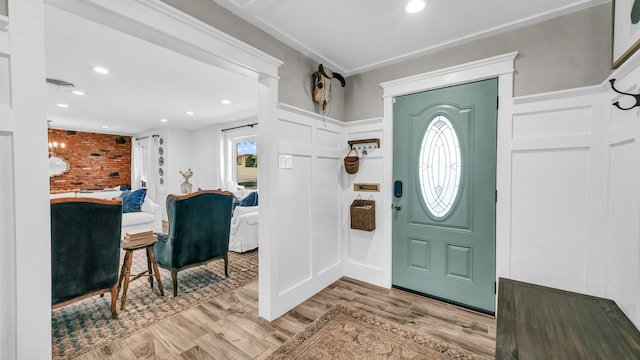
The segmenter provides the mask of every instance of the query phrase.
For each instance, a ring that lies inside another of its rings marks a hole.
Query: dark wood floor
[[[89,359],[263,359],[285,342],[323,314],[335,304],[344,303],[396,322],[423,334],[437,337],[456,344],[475,353],[493,358],[495,347],[496,322],[494,317],[478,313],[395,289],[385,289],[344,277],[273,322],[268,322],[258,317],[258,286],[257,281],[223,295],[103,347],[75,358],[84,360]]]

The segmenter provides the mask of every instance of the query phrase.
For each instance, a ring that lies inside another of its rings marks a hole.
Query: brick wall
[[[87,132],[50,129],[49,134],[51,139],[59,143],[65,143],[66,149],[55,153],[69,162],[70,168],[67,173],[50,178],[50,190],[69,190],[73,189],[86,190],[92,190],[125,185],[129,186],[131,182],[131,137]]]

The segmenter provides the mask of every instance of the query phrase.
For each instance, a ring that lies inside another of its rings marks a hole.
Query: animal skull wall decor
[[[331,86],[331,80],[334,78],[338,79],[343,87],[345,88],[346,82],[343,76],[324,68],[322,64],[320,64],[318,69],[319,70],[313,73],[313,101],[320,104],[322,114],[327,113],[327,106],[330,98]]]

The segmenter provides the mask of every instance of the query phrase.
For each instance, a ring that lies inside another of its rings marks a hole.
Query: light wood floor
[[[434,336],[459,345],[468,350],[494,358],[496,322],[494,317],[478,313],[395,289],[385,289],[348,278],[342,278],[275,321],[269,322],[258,317],[258,286],[257,281],[223,295],[103,347],[77,357],[82,360],[95,359],[263,359],[285,342],[327,311],[335,304],[344,303],[401,324],[423,334]]]

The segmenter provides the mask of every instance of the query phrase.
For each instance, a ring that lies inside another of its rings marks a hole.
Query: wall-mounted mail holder
[[[357,199],[352,202],[350,207],[351,229],[361,230],[366,231],[371,231],[375,230],[375,200],[369,200]]]
[[[354,183],[354,191],[361,192],[380,192],[380,184],[374,183]]]

